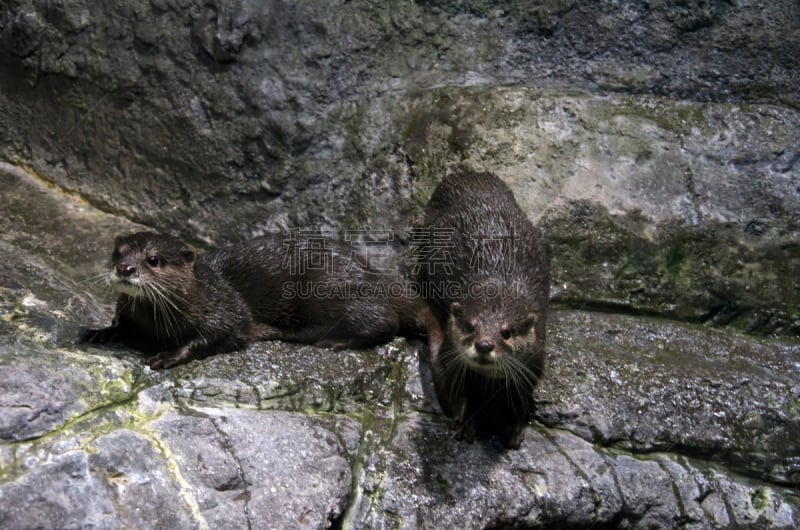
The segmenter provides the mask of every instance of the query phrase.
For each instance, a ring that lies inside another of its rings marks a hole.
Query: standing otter
[[[420,286],[439,322],[440,332],[430,332],[433,373],[437,395],[445,412],[456,420],[457,437],[471,440],[480,432],[500,433],[510,447],[519,448],[533,403],[532,392],[542,374],[550,282],[548,261],[539,235],[518,205],[508,187],[497,177],[488,173],[463,172],[446,177],[434,191],[427,207],[422,232],[433,239],[415,248]]]
[[[280,235],[268,235],[199,256],[192,248],[172,236],[146,232],[116,238],[108,279],[119,295],[113,324],[107,328],[87,331],[81,339],[90,343],[127,342],[138,348],[160,352],[146,361],[151,368],[168,368],[186,360],[243,348],[253,341],[278,339],[334,347],[365,347],[388,341],[398,333],[417,335],[423,332],[416,315],[425,308],[421,298],[388,289],[402,284],[394,275],[373,269],[368,263],[354,257],[351,248],[341,243],[320,237],[309,239],[288,239]]]

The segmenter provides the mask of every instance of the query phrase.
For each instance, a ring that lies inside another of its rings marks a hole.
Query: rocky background
[[[800,525],[800,8],[796,0],[575,2],[243,1],[4,1],[0,5],[0,518],[1,528],[355,528],[722,527],[793,528]],[[495,172],[504,179],[547,238],[554,278],[547,373],[538,393],[539,408],[520,451],[503,451],[493,439],[469,444],[454,441],[432,395],[425,345],[400,339],[374,350],[339,352],[271,341],[160,373],[145,368],[137,352],[75,345],[79,327],[107,325],[114,299],[98,282],[115,234],[147,227],[184,237],[202,249],[289,227],[314,227],[333,233],[392,234],[392,250],[402,254],[409,228],[440,178],[458,167]]]

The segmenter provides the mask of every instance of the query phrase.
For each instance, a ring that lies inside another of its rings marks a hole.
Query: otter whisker
[[[520,394],[524,393],[535,388],[537,381],[534,373],[523,363],[513,358],[508,358],[504,364],[504,368],[507,380],[515,391]]]
[[[105,271],[98,273],[94,274],[84,279],[83,279],[82,283],[85,283],[95,287],[111,288],[113,280],[114,273],[110,271]]]
[[[162,319],[160,307],[161,302],[159,296],[159,294],[154,286],[148,283],[143,286],[144,295],[149,302],[152,308],[152,321],[153,321],[157,340],[159,337],[159,325]]]
[[[459,395],[463,392],[465,385],[468,371],[468,367],[461,357],[461,352],[455,347],[443,348],[439,353],[440,365],[443,372],[442,377],[449,382],[449,391],[447,396],[448,402],[455,403]]]
[[[148,287],[150,294],[150,298],[153,303],[154,309],[154,324],[158,334],[160,324],[165,340],[170,337],[179,335],[178,324],[178,316],[181,312],[179,307],[172,301],[170,296],[171,292],[168,288],[164,288],[158,281],[148,283]]]
[[[160,293],[156,291],[156,287],[151,289],[152,295],[154,327],[158,338],[168,338],[170,335],[171,310],[165,303]]]
[[[165,278],[159,278],[157,279],[153,279],[150,283],[151,287],[158,291],[164,301],[173,307],[177,311],[181,310],[178,304],[182,306],[187,306],[187,301],[182,293],[183,289],[182,282],[175,280],[169,280]]]
[[[525,414],[529,413],[533,391],[538,383],[538,375],[523,362],[512,356],[506,359],[504,363],[507,385],[507,400],[515,409],[515,402],[514,397],[519,397]]]

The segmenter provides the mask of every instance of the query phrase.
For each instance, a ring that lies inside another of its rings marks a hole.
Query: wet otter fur
[[[417,249],[418,280],[442,330],[430,333],[431,357],[436,394],[445,412],[455,419],[456,437],[471,440],[478,435],[499,434],[510,448],[519,448],[533,405],[533,390],[542,376],[545,354],[544,350],[550,282],[548,261],[539,234],[521,210],[508,187],[496,176],[489,173],[462,172],[446,177],[434,191],[426,209],[423,229],[439,236],[439,245],[434,249]]]
[[[351,247],[330,239],[315,238],[327,261],[324,267],[299,267],[286,261],[308,250],[309,241],[271,234],[200,255],[188,245],[173,236],[145,231],[116,238],[107,280],[119,295],[111,327],[86,331],[81,340],[91,343],[125,342],[139,349],[157,353],[146,361],[152,369],[168,368],[190,359],[240,349],[257,340],[284,340],[337,348],[370,346],[388,341],[397,334],[418,336],[422,331],[417,315],[425,306],[420,297],[391,297],[378,287],[400,280],[389,272],[375,270],[362,259],[354,259]],[[314,286],[306,295],[286,288],[298,285]]]

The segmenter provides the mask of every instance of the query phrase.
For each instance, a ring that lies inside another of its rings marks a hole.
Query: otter
[[[322,237],[300,238],[276,234],[265,235],[225,248],[198,255],[194,249],[176,237],[149,232],[140,232],[116,238],[107,279],[119,295],[112,325],[108,328],[87,330],[81,338],[86,343],[125,342],[139,349],[158,353],[145,361],[153,369],[169,368],[187,360],[244,348],[256,340],[284,340],[337,348],[367,347],[389,341],[396,335],[420,336],[424,329],[419,315],[425,312],[425,304],[416,293],[398,292],[396,286],[403,284],[397,275],[374,268],[344,243]]]
[[[494,174],[464,171],[447,176],[435,189],[425,211],[424,225],[414,229],[428,238],[418,237],[413,246],[417,279],[440,328],[429,333],[433,377],[436,393],[444,412],[453,418],[457,438],[472,441],[477,435],[499,434],[510,448],[520,448],[533,405],[533,391],[543,373],[545,336],[550,284],[549,264],[540,236],[519,206],[509,188]]]

